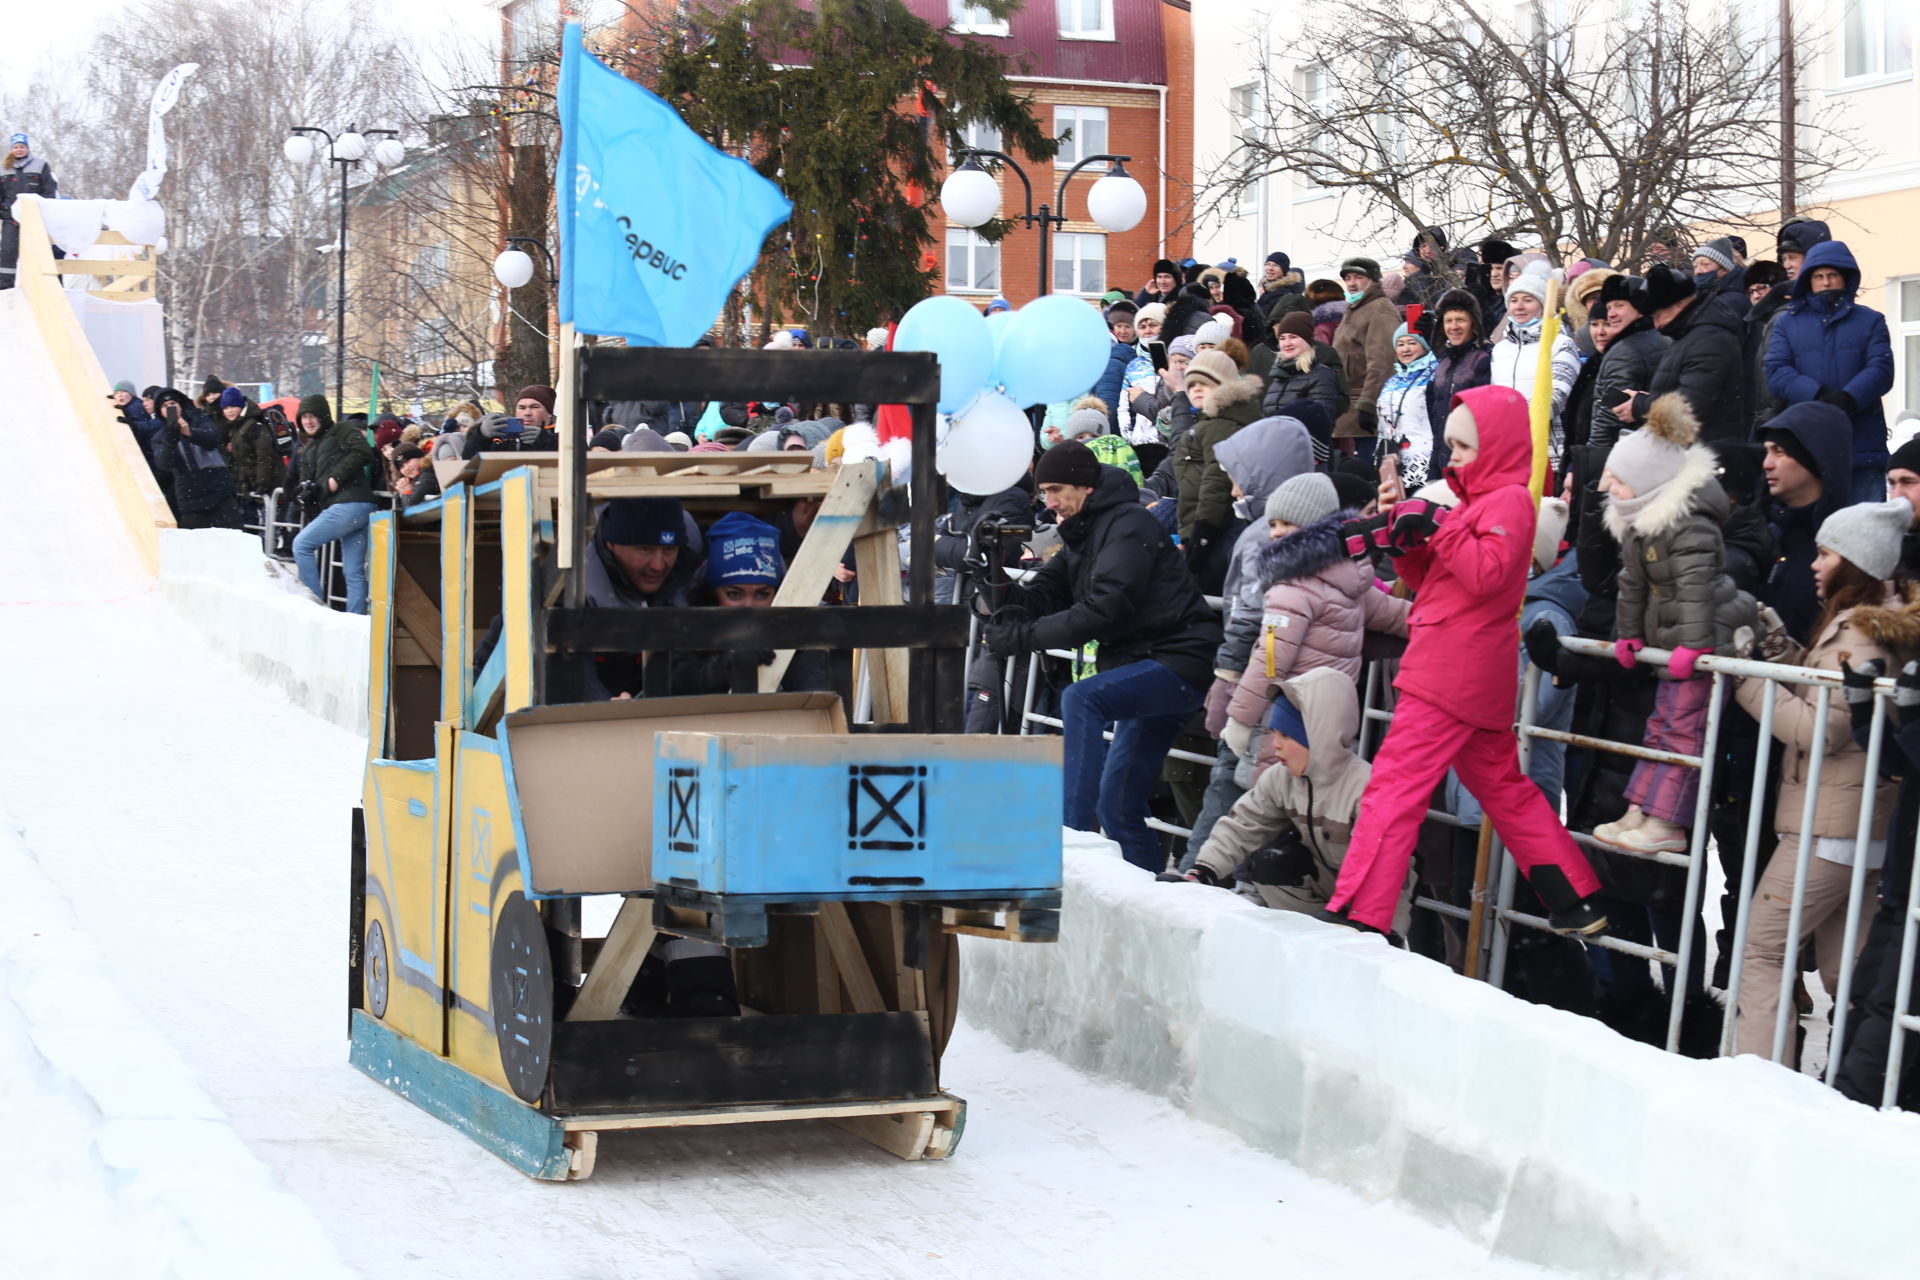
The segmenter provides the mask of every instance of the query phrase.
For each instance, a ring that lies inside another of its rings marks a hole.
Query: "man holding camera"
[[[308,518],[292,546],[301,582],[322,604],[326,602],[326,588],[320,576],[319,548],[326,543],[339,541],[348,590],[347,612],[368,613],[368,576],[367,539],[368,523],[376,508],[369,470],[374,454],[363,432],[335,424],[324,396],[311,394],[299,402],[299,426],[302,439],[298,458],[297,493]]]
[[[1185,721],[1199,708],[1212,676],[1212,657],[1221,640],[1221,625],[1161,524],[1140,505],[1138,488],[1126,471],[1105,465],[1083,444],[1067,440],[1044,453],[1033,476],[1047,507],[1058,516],[1062,548],[1025,584],[1008,588],[1008,604],[995,613],[984,630],[991,651],[1006,657],[1042,649],[1070,649],[1097,641],[1096,674],[1073,683],[1062,695],[1065,824],[1080,831],[1104,830],[1132,864],[1157,873],[1165,867],[1165,852],[1147,822],[1149,798],[1167,752]],[[1111,748],[1103,736],[1110,723],[1115,731]]]

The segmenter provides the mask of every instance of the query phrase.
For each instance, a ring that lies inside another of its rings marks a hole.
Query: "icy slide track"
[[[344,813],[358,792],[360,623],[301,605],[269,584],[245,538],[219,533],[168,534],[158,590],[135,570],[33,355],[37,336],[0,292],[0,371],[21,406],[0,488],[11,555],[0,560],[0,1275],[73,1277],[342,1275],[501,1277],[1028,1275],[1543,1276],[1523,1258],[1594,1275],[1859,1277],[1906,1271],[1920,1122],[1874,1115],[1763,1063],[1688,1063],[1618,1041],[1585,1021],[1522,1005],[1410,957],[1209,891],[1146,884],[1098,841],[1069,843],[1067,929],[1057,947],[968,944],[962,1025],[947,1059],[947,1081],[973,1104],[967,1138],[952,1163],[907,1166],[831,1129],[799,1125],[611,1139],[593,1181],[561,1187],[532,1183],[345,1066],[340,1011]]]

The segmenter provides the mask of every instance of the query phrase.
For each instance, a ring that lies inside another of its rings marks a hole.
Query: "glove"
[[[1668,673],[1676,680],[1690,679],[1694,672],[1694,666],[1698,659],[1711,653],[1709,649],[1693,649],[1682,646],[1674,646],[1671,651],[1668,666]]]
[[[1620,665],[1629,669],[1637,665],[1636,655],[1645,645],[1644,640],[1621,637],[1615,640],[1615,657]]]
[[[1524,634],[1523,639],[1529,660],[1537,667],[1551,675],[1557,675],[1561,657],[1565,652],[1559,642],[1559,633],[1550,620],[1540,617]]]
[[[1855,668],[1843,657],[1841,661],[1842,681],[1842,694],[1847,703],[1852,727],[1857,730],[1869,727],[1872,721],[1874,703],[1873,686],[1875,680],[1885,673],[1885,664],[1879,659],[1872,659]]]
[[[1316,866],[1313,855],[1296,831],[1288,830],[1279,837],[1274,845],[1259,849],[1252,854],[1246,868],[1247,877],[1253,884],[1271,886],[1298,886],[1308,883],[1315,876]]]
[[[1823,390],[1817,397],[1818,402],[1831,405],[1839,408],[1850,416],[1854,415],[1858,409],[1857,402],[1851,394],[1843,390]]]
[[[1903,725],[1914,715],[1916,708],[1920,708],[1920,661],[1909,661],[1895,681],[1894,703]]]
[[[1222,730],[1221,739],[1237,756],[1244,758],[1247,754],[1254,732],[1252,727],[1233,719],[1228,719]]]
[[[1370,409],[1362,408],[1357,410],[1357,423],[1367,437],[1377,435],[1377,413]]]
[[[1344,522],[1341,528],[1341,534],[1349,557],[1356,561],[1378,553],[1390,553],[1389,528],[1391,513],[1383,513],[1376,516]]]
[[[1189,569],[1195,569],[1211,544],[1219,535],[1220,529],[1210,522],[1200,521],[1193,525],[1189,537],[1183,540],[1183,549]]]
[[[1394,505],[1390,511],[1388,555],[1396,557],[1422,545],[1440,528],[1446,514],[1446,509],[1421,499],[1406,499]]]
[[[1031,636],[1032,622],[1026,610],[1018,606],[1008,606],[999,610],[987,621],[982,630],[982,639],[989,651],[1000,657],[1013,657],[1032,650]]]

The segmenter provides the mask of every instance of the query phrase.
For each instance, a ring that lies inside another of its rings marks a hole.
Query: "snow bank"
[[[297,589],[291,566],[278,565],[263,554],[258,537],[229,530],[161,531],[159,592],[213,649],[237,663],[249,677],[284,692],[298,707],[350,731],[365,735],[368,722],[368,618],[321,608]]]
[[[7,1275],[125,1280],[251,1280],[268,1274],[300,1280],[341,1280],[348,1275],[314,1215],[251,1154],[177,1054],[113,984],[97,946],[79,928],[68,900],[45,874],[6,814],[0,816],[0,1023],[0,1149],[17,1157],[0,1162],[0,1198],[9,1225],[0,1252]]]
[[[1594,1275],[1838,1278],[1898,1274],[1908,1269],[1920,1152],[1920,1116],[1882,1115],[1759,1059],[1692,1061],[1622,1039],[1592,1020],[1525,1003],[1374,939],[1196,885],[1161,885],[1123,862],[1107,841],[1067,831],[1065,909],[1057,945],[1019,945],[964,938],[963,1014],[1018,1047],[1043,1049],[1073,1065],[1162,1096],[1315,1174],[1402,1204],[1509,1257]]]

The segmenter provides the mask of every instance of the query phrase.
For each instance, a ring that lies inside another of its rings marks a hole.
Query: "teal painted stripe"
[[[471,1138],[475,1142],[533,1178],[564,1181],[569,1160],[561,1124],[400,1035],[358,1010],[354,1012],[350,1062],[359,1070]]]

